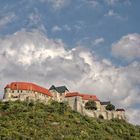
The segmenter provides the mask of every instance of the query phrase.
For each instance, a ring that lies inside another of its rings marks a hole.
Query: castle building
[[[49,99],[51,99],[53,96],[48,89],[44,88],[32,83],[22,82],[13,82],[9,84],[4,88],[4,93],[3,100],[5,101],[9,100],[13,101],[18,100],[24,101],[25,100],[31,100],[36,101],[34,100],[39,100],[43,102],[47,103]]]
[[[82,94],[78,92],[70,92],[66,86],[61,86],[57,87],[53,85],[48,89],[37,85],[32,83],[22,82],[13,82],[9,84],[4,88],[4,92],[3,101],[9,101],[22,100],[20,101],[28,100],[37,101],[37,100],[46,104],[47,104],[49,100],[54,100],[58,102],[67,102],[72,109],[82,114],[82,115],[86,115],[90,117],[92,117],[99,118],[101,115],[102,117],[103,118],[109,120],[115,118],[126,120],[125,111],[124,109],[118,109],[111,111],[106,110],[106,106],[111,103],[109,102],[102,102],[95,96],[97,95],[83,94]],[[85,109],[85,105],[90,99],[96,103],[97,110],[89,110]]]
[[[66,87],[66,86],[55,87],[53,84],[49,89],[50,93],[53,95],[53,99],[59,102],[63,102],[65,99],[66,92],[67,94],[69,91]]]

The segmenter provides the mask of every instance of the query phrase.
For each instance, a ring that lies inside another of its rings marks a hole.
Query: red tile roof
[[[42,87],[32,83],[22,82],[12,82],[12,83],[7,85],[5,88],[10,88],[12,90],[30,90],[41,93],[48,95],[48,96],[52,96],[52,95],[49,91],[48,89]]]
[[[82,97],[83,100],[90,100],[99,101],[99,100],[95,95],[83,94],[76,92],[70,92],[72,93],[68,93],[64,96],[67,97],[71,97],[78,96]]]
[[[82,99],[85,100],[90,100],[99,101],[99,99],[94,95],[81,95]]]
[[[70,92],[72,93],[68,93],[64,96],[67,97],[79,96],[79,93],[77,92]]]

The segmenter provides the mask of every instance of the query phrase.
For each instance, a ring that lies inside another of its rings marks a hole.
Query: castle
[[[11,101],[22,100],[20,101],[29,100],[35,101],[37,100],[46,104],[50,101],[48,100],[54,100],[60,102],[67,102],[72,109],[82,114],[82,115],[86,115],[90,117],[100,118],[98,117],[102,116],[104,119],[108,120],[118,118],[116,119],[121,119],[126,120],[125,111],[124,109],[118,109],[111,111],[106,110],[106,106],[111,102],[101,102],[95,95],[83,94],[82,94],[78,92],[71,92],[66,88],[68,87],[64,86],[57,87],[53,85],[48,89],[42,87],[32,83],[22,82],[13,82],[9,84],[4,88],[4,92],[3,101]],[[89,110],[85,109],[85,105],[89,100],[93,100],[96,104],[97,110]]]

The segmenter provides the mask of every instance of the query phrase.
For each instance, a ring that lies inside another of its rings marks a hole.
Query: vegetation
[[[85,109],[96,110],[97,109],[96,104],[93,100],[88,100],[90,101],[86,102],[85,107]]]
[[[134,126],[121,120],[116,120],[106,121],[102,119],[96,119],[85,116],[83,116],[76,112],[71,110],[66,103],[58,103],[53,101],[49,105],[45,105],[41,103],[25,102],[15,101],[17,102],[6,102],[4,103],[0,102],[0,139],[3,140],[139,140],[140,136],[140,126]]]
[[[113,111],[111,110],[115,110],[115,106],[113,104],[109,103],[106,107],[106,110]]]

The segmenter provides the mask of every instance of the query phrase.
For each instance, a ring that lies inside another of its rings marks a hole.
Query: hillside
[[[140,136],[140,128],[132,125],[123,121],[118,120],[106,121],[101,119],[97,119],[91,118],[84,116],[82,116],[78,113],[73,111],[68,107],[66,103],[62,103],[52,102],[48,105],[45,105],[41,103],[25,102],[15,101],[17,102],[8,102],[4,103],[0,102],[0,113],[1,111],[0,120],[0,139],[5,140],[14,140],[18,139],[23,140],[139,140]]]

